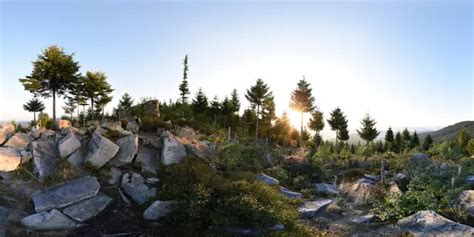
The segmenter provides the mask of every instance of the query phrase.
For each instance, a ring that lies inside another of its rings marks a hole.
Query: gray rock
[[[162,147],[161,160],[164,165],[168,165],[181,163],[185,159],[187,154],[184,146],[179,139],[172,134],[168,131],[167,131],[162,134],[163,143]]]
[[[160,117],[159,101],[157,100],[150,100],[143,103],[144,113],[145,114],[151,117],[155,118]]]
[[[71,133],[67,135],[59,141],[58,146],[59,153],[61,157],[67,157],[73,153],[81,147],[81,143],[79,139],[73,134]]]
[[[0,125],[0,145],[3,145],[15,132],[15,127],[13,124],[7,123],[9,124],[4,124]]]
[[[173,205],[177,204],[176,203],[175,201],[160,201],[158,200],[154,202],[144,211],[143,216],[143,218],[147,220],[156,220],[169,214],[172,210]]]
[[[263,173],[259,173],[261,174],[257,174],[256,179],[261,181],[267,184],[272,185],[277,185],[279,184],[279,180],[276,179]]]
[[[120,121],[110,121],[108,122],[103,122],[101,125],[102,128],[112,131],[120,132],[124,130],[123,129]]]
[[[90,176],[85,176],[47,189],[39,192],[35,193],[32,198],[34,203],[35,209],[38,212],[57,208],[61,208],[95,196],[98,192],[100,188],[100,184],[98,182],[96,177]]]
[[[339,189],[334,185],[326,183],[316,183],[312,185],[314,187],[316,192],[321,193],[323,193],[327,195],[338,195],[339,193]]]
[[[474,229],[468,226],[454,222],[434,212],[435,211],[421,211],[400,220],[397,223],[398,226],[404,234],[407,234],[411,236],[472,236],[474,233]]]
[[[408,187],[408,185],[410,181],[409,177],[401,173],[398,173],[395,178],[395,182],[396,182],[401,191],[407,191]]]
[[[39,176],[40,180],[55,173],[57,170],[59,163],[59,157],[55,141],[49,140],[37,140],[32,143],[33,157],[33,161],[35,168],[36,172]]]
[[[380,180],[380,176],[378,175],[374,175],[366,174],[365,173],[364,178],[367,179],[371,180],[375,182],[379,182]]]
[[[83,165],[85,157],[87,154],[87,147],[82,147],[78,149],[68,157],[67,162],[74,167],[79,167]]]
[[[127,194],[137,203],[140,205],[144,204],[147,200],[154,198],[156,195],[156,188],[151,188],[147,186],[144,182],[145,181],[143,177],[138,174],[134,173],[125,173],[122,178],[121,187],[124,191]]]
[[[14,170],[20,165],[21,161],[21,157],[20,153],[13,148],[4,147],[0,147],[0,171],[10,171]]]
[[[89,151],[84,161],[97,168],[100,168],[117,154],[119,147],[111,141],[98,133],[94,132],[92,137],[89,143]]]
[[[423,153],[417,153],[413,155],[410,160],[411,163],[422,164],[427,163],[431,163],[431,160],[427,154]]]
[[[114,165],[116,166],[120,166],[126,164],[131,163],[138,150],[138,136],[134,134],[133,134],[121,138],[117,140],[116,144],[120,147],[119,150],[115,156],[110,162]]]
[[[185,144],[185,147],[188,154],[195,157],[205,160],[209,160],[210,159],[214,156],[216,152],[216,145],[208,141],[197,141],[197,142],[190,144]]]
[[[362,178],[353,183],[344,184],[346,183],[341,184],[341,188],[339,188],[350,197],[352,198],[355,204],[360,204],[364,203],[371,197],[372,191],[375,186],[376,182],[371,179]]]
[[[402,192],[397,183],[392,181],[392,182],[389,183],[389,193],[396,193],[401,194]]]
[[[113,199],[106,195],[102,193],[98,193],[97,195],[89,199],[86,199],[74,204],[67,207],[63,210],[63,213],[77,221],[83,222],[88,220],[98,215],[103,211],[112,203]]]
[[[56,134],[55,131],[49,130],[45,130],[41,131],[41,133],[40,138],[46,140],[54,139],[52,140],[54,140]]]
[[[135,163],[141,166],[142,173],[143,172],[147,172],[153,174],[157,174],[157,171],[159,163],[159,154],[157,150],[151,148],[141,147],[140,147]]]
[[[280,187],[280,193],[285,196],[289,198],[302,198],[303,196],[302,194],[297,192],[291,191],[286,188],[282,187]]]
[[[155,177],[150,177],[152,178],[147,178],[145,182],[145,183],[153,185],[153,184],[157,184],[160,180],[159,179]]]
[[[474,175],[469,175],[471,176],[467,176],[465,180],[467,184],[472,185],[470,186],[474,186]]]
[[[356,216],[351,219],[351,221],[357,224],[367,223],[373,221],[375,219],[375,215],[371,214],[367,214],[367,215]]]
[[[467,214],[469,218],[474,218],[474,190],[466,190],[462,192],[461,192],[458,197],[455,203],[455,205]]]
[[[126,128],[126,130],[130,131],[134,133],[138,133],[139,131],[139,124],[137,122],[133,121],[128,121]]]
[[[36,230],[58,230],[71,229],[76,228],[81,226],[79,223],[69,218],[56,209],[49,211],[44,211],[25,217],[21,221],[21,223],[28,228]]]
[[[22,150],[21,152],[20,150],[21,160],[21,164],[24,164],[31,160],[32,158],[33,157],[31,152]]]
[[[28,134],[22,133],[16,133],[16,134],[9,138],[7,142],[4,145],[4,146],[13,148],[19,150],[27,150],[29,147],[30,141],[30,137]]]
[[[320,212],[328,205],[334,200],[331,199],[321,199],[323,200],[310,201],[304,202],[298,209],[302,216],[306,218],[311,218],[313,217]]]
[[[122,174],[121,170],[117,168],[113,167],[111,167],[109,174],[110,174],[110,178],[108,182],[108,183],[112,185],[116,185],[116,184],[120,183],[121,178]]]

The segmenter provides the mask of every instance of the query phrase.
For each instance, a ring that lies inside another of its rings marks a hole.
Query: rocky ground
[[[0,224],[0,236],[173,236],[173,234],[160,232],[160,218],[170,214],[176,202],[172,200],[158,200],[155,185],[159,180],[157,174],[159,167],[180,163],[190,155],[205,160],[212,159],[217,150],[217,144],[201,140],[201,136],[189,128],[178,128],[174,132],[161,130],[151,133],[140,133],[138,123],[130,120],[123,129],[121,122],[89,123],[88,128],[73,128],[68,120],[60,120],[58,131],[39,129],[26,133],[16,132],[13,125],[5,124],[0,127]],[[331,235],[340,235],[370,236],[411,234],[417,236],[433,235],[440,236],[473,236],[473,227],[457,223],[429,210],[419,212],[394,223],[377,222],[366,202],[380,181],[380,176],[368,173],[363,178],[335,185],[328,183],[316,183],[311,186],[318,195],[312,199],[306,199],[298,209],[304,221]],[[465,190],[454,204],[474,217],[474,190]],[[387,174],[391,192],[403,192],[408,177],[402,173],[394,175]],[[270,185],[281,185],[277,179],[262,173],[255,178]],[[279,186],[280,193],[289,198],[302,198],[303,194]],[[258,230],[243,228],[228,230],[235,234],[258,234]],[[429,159],[425,154],[417,154],[411,159]],[[283,225],[275,225],[274,231],[283,230]],[[474,182],[474,176],[468,178],[467,182]]]

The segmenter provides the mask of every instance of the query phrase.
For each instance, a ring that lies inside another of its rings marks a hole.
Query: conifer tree
[[[202,115],[207,113],[208,107],[208,99],[203,90],[201,89],[203,88],[199,88],[196,94],[194,99],[192,101],[192,109],[195,115],[201,114]]]
[[[418,147],[420,144],[420,142],[417,134],[415,130],[413,134],[411,137],[410,144],[410,148],[413,148],[411,149]]]
[[[281,117],[277,118],[274,125],[272,129],[272,139],[277,142],[281,145],[285,145],[285,146],[289,144],[289,139],[290,133],[292,129],[290,121],[286,112],[284,112]]]
[[[347,124],[348,122],[345,116],[339,107],[335,109],[330,113],[330,119],[327,120],[328,124],[330,125],[331,129],[332,130],[336,132],[336,146],[338,141],[338,140],[345,141],[349,140],[349,136],[347,128]]]
[[[423,143],[422,148],[424,151],[428,151],[431,147],[433,143],[433,142],[432,138],[430,134],[428,134],[424,139]]]
[[[411,137],[410,133],[406,127],[402,132],[401,136],[402,140],[402,147],[400,148],[404,149],[408,148],[408,145],[409,147],[411,141]]]
[[[53,121],[56,121],[56,97],[65,95],[70,87],[70,84],[77,80],[80,76],[79,71],[79,64],[73,58],[74,54],[66,54],[63,48],[53,45],[47,48],[38,56],[37,60],[33,62],[33,69],[30,75],[26,76],[25,78],[19,79],[25,90],[26,90],[36,95],[46,98],[52,97]]]
[[[402,137],[399,131],[398,130],[395,136],[394,146],[394,150],[398,153],[401,152],[402,146],[403,146]]]
[[[361,138],[367,142],[367,144],[372,141],[378,136],[380,132],[375,128],[375,124],[376,124],[375,120],[371,118],[368,112],[361,122],[361,126],[360,130],[357,130],[357,132]]]
[[[256,138],[258,138],[259,134],[259,121],[261,118],[262,110],[262,105],[266,104],[268,108],[271,103],[269,102],[274,100],[273,99],[272,93],[269,88],[267,84],[265,84],[263,80],[259,78],[257,80],[255,85],[251,86],[251,88],[247,90],[245,96],[246,98],[249,102],[251,106],[252,110],[254,110],[256,119],[255,134]]]
[[[384,141],[385,139],[385,144],[388,150],[388,151],[392,151],[394,144],[394,135],[393,131],[391,127],[390,126],[386,132],[385,137]]]
[[[314,110],[312,113],[312,117],[310,119],[308,123],[308,127],[312,130],[315,131],[315,135],[313,137],[313,141],[317,148],[321,142],[322,138],[319,132],[323,130],[325,125],[324,122],[323,114],[322,112],[318,110]]]
[[[183,76],[181,84],[179,86],[181,101],[183,104],[187,103],[188,96],[190,93],[188,83],[188,55],[185,55],[185,57],[183,63],[184,67],[183,72]]]
[[[462,128],[459,132],[458,134],[457,141],[460,147],[464,150],[466,147],[470,139],[471,138],[469,133],[467,132],[465,128]]]
[[[29,112],[33,112],[34,116],[33,123],[33,125],[36,125],[36,113],[38,112],[42,112],[45,108],[43,103],[35,97],[35,98],[32,99],[25,104],[23,106],[24,110],[28,111]]]
[[[239,97],[238,93],[236,89],[233,89],[232,93],[231,94],[231,99],[230,99],[233,109],[233,113],[238,113],[240,110],[240,106],[241,106]]]
[[[312,94],[312,90],[309,83],[305,80],[304,76],[302,77],[304,78],[297,83],[297,88],[292,92],[291,97],[290,104],[290,108],[301,113],[301,123],[300,134],[302,134],[304,129],[304,125],[303,120],[304,113],[311,112],[315,109],[314,102],[315,104],[315,100]]]
[[[209,107],[210,112],[213,116],[214,122],[217,122],[217,118],[219,113],[220,115],[221,108],[221,104],[219,100],[218,96],[214,96],[213,100],[210,103],[210,109]]]
[[[109,95],[115,90],[111,88],[111,85],[107,81],[107,77],[104,72],[99,72],[87,71],[86,76],[82,77],[82,95],[87,98],[90,102],[90,110],[92,114],[92,119],[94,119],[94,115],[97,111],[96,110],[98,107],[100,111],[112,98]]]

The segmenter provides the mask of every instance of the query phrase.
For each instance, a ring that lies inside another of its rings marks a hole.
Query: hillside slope
[[[472,136],[474,136],[474,121],[464,121],[443,128],[433,132],[421,133],[419,135],[420,139],[424,139],[429,133],[432,137],[434,142],[436,143],[441,142],[447,140],[455,139],[462,128],[465,128],[468,133]]]

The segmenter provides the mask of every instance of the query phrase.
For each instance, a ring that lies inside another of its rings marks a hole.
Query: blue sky
[[[135,98],[150,97],[161,99],[177,98],[182,69],[182,58],[188,53],[190,62],[189,81],[192,92],[202,87],[210,98],[217,94],[221,99],[235,88],[239,91],[244,107],[248,105],[242,93],[260,77],[269,84],[275,95],[278,115],[287,110],[290,93],[303,74],[313,87],[317,103],[326,116],[338,105],[347,114],[350,129],[358,127],[360,120],[367,111],[377,120],[380,127],[441,127],[460,121],[474,119],[473,50],[473,5],[471,1],[332,1],[297,3],[254,2],[203,2],[163,3],[151,1],[1,1],[1,36],[0,120],[29,120],[33,116],[21,108],[31,96],[23,90],[17,79],[31,73],[31,62],[47,45],[58,44],[70,53],[74,52],[84,74],[88,70],[104,70],[115,90],[114,99],[106,109],[111,110],[123,93],[128,92]],[[46,112],[51,113],[51,100],[45,100]],[[292,119],[297,120],[297,115],[292,113]],[[62,114],[61,103],[57,112]]]

